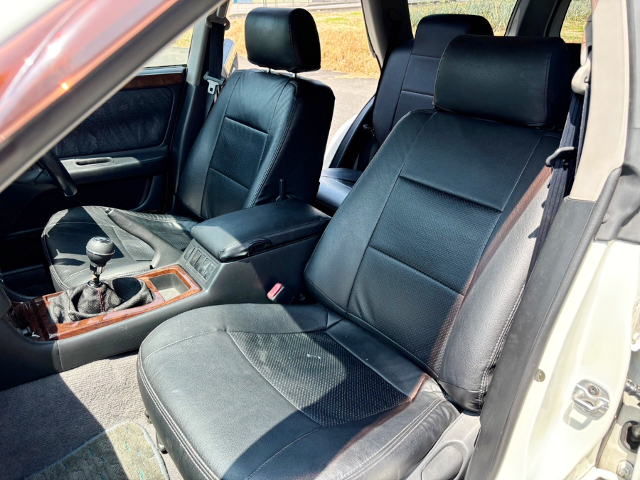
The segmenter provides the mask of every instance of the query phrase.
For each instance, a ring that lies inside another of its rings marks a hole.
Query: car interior
[[[571,190],[575,165],[583,146],[588,96],[575,87],[592,48],[588,25],[584,43],[566,43],[559,34],[570,0],[517,1],[503,36],[480,14],[448,13],[424,16],[413,30],[407,0],[364,0],[362,5],[369,45],[381,68],[375,95],[338,135],[328,138],[337,99],[329,86],[305,75],[321,68],[321,40],[313,15],[303,8],[254,8],[247,14],[244,35],[249,68],[223,72],[227,2],[196,23],[187,65],[143,68],[0,193],[0,419],[0,478],[74,478],[60,469],[78,468],[71,453],[105,430],[115,445],[117,424],[142,425],[137,455],[146,458],[135,474],[141,478],[230,479],[427,479],[490,478],[495,469],[511,403],[500,369],[514,368],[511,389],[530,361],[521,342],[534,342],[542,324],[523,320],[528,303],[523,294],[533,284],[555,285],[547,264],[555,261],[558,221],[579,238],[598,198],[575,207],[589,210],[553,216]],[[121,456],[112,478],[129,478]]]

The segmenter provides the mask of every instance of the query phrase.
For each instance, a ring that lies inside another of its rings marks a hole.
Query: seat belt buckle
[[[577,155],[577,151],[576,147],[570,146],[566,146],[564,147],[560,147],[553,152],[545,161],[545,165],[549,167],[554,167],[558,159],[567,160],[576,159]]]
[[[225,80],[210,76],[208,70],[203,77],[204,80],[208,82],[208,88],[207,92],[212,95],[216,93],[222,86]]]
[[[280,283],[276,283],[267,294],[267,297],[271,302],[279,304],[290,304],[293,299],[293,295],[291,295],[290,290],[286,288]]]

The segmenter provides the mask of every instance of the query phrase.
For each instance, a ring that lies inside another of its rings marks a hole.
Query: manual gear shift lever
[[[86,254],[90,261],[90,268],[93,274],[92,280],[88,283],[93,287],[97,287],[101,284],[100,277],[107,263],[114,255],[115,251],[115,247],[111,239],[107,237],[94,237],[86,244]]]
[[[86,254],[90,261],[90,268],[93,274],[92,278],[89,282],[67,290],[52,298],[48,307],[49,314],[55,323],[71,323],[91,318],[111,312],[127,310],[146,305],[154,301],[154,296],[147,285],[143,280],[133,277],[128,277],[111,279],[101,282],[100,276],[109,260],[114,256],[115,246],[109,237],[94,237],[86,244]]]

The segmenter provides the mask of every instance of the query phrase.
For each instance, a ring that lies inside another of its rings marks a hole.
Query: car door
[[[169,47],[150,62],[153,66],[145,68],[117,93],[82,122],[53,148],[53,152],[59,157],[78,187],[77,195],[65,197],[48,173],[35,164],[0,195],[0,269],[7,271],[41,263],[40,233],[48,220],[57,211],[83,205],[99,205],[131,210],[153,212],[162,210],[170,167],[169,147],[184,88],[188,47]],[[168,66],[162,63],[176,63]]]

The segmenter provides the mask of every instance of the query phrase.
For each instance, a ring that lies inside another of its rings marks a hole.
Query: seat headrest
[[[290,9],[261,7],[253,10],[247,15],[245,26],[245,38],[248,60],[255,65],[276,70],[284,70],[295,73],[318,70],[321,64],[320,42],[315,22],[311,14],[302,8]]]
[[[472,35],[462,35],[453,39],[446,49],[440,63],[436,80],[434,104],[438,109],[485,119],[537,127],[559,126],[564,123],[570,99],[570,80],[568,52],[564,41],[559,38],[496,37]]]
[[[424,17],[419,23],[416,31],[413,50],[414,54],[438,58],[441,57],[451,39],[462,34],[493,35],[493,31],[491,26],[487,20],[483,17],[475,15],[451,14],[437,14]]]

